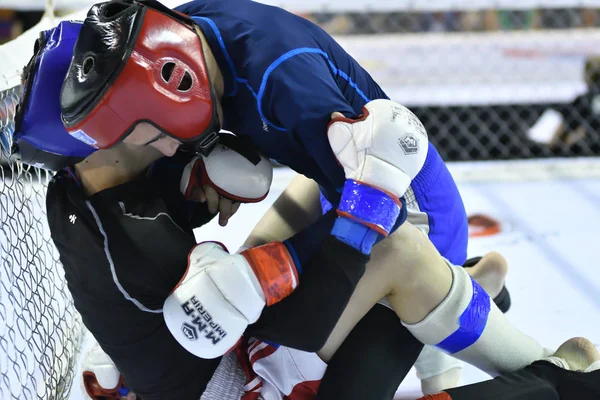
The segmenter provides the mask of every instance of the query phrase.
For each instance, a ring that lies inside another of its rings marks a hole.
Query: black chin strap
[[[254,165],[257,165],[261,160],[260,154],[255,146],[248,140],[242,137],[232,135],[228,134],[219,134],[219,143],[224,145],[240,154]]]

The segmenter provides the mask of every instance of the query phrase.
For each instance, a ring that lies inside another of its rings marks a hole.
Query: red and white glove
[[[165,302],[163,306],[163,316],[167,326],[174,338],[188,351],[201,358],[210,359],[222,356],[234,347],[242,336],[248,325],[257,321],[265,306],[274,304],[291,294],[297,286],[299,281],[297,270],[292,257],[283,243],[273,242],[246,250],[239,254],[229,254],[222,244],[211,242],[205,242],[194,247],[189,255],[188,268],[182,279]]]
[[[328,130],[328,138],[332,149],[339,162],[344,169],[346,180],[337,210],[340,219],[336,220],[332,233],[337,238],[368,255],[379,235],[386,236],[393,230],[402,214],[402,198],[413,180],[420,171],[426,160],[429,145],[426,131],[416,116],[406,108],[392,101],[383,99],[369,102],[363,108],[363,115],[355,120],[345,118],[341,113],[333,113]]]
[[[262,155],[249,143],[231,134],[221,133],[219,137],[219,142],[207,156],[199,155],[193,159],[185,168],[180,183],[180,189],[187,199],[206,203],[210,212],[214,214],[219,213],[219,222],[220,226],[226,226],[229,218],[239,210],[240,203],[254,203],[263,200],[268,194],[273,175],[272,166],[269,159]]]
[[[211,185],[219,195],[236,202],[245,203],[253,203],[262,201],[268,194],[272,180],[273,169],[269,159],[252,148],[245,146],[245,142],[233,135],[221,134],[218,145],[206,156],[202,155],[196,156],[185,168],[181,180],[180,189],[187,199],[191,197],[195,188]]]
[[[101,348],[97,342],[88,352],[82,362],[82,375],[81,388],[85,400],[135,400],[136,396],[124,385],[124,378],[111,359]]]

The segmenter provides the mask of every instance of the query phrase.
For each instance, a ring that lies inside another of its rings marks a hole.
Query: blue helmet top
[[[33,57],[26,68],[20,103],[17,107],[13,137],[12,153],[18,153],[24,163],[52,170],[58,170],[82,160],[93,153],[96,149],[72,137],[65,129],[61,119],[60,100],[60,91],[71,61],[74,46],[81,28],[81,22],[71,21],[63,21],[55,28],[42,32],[35,45]]]

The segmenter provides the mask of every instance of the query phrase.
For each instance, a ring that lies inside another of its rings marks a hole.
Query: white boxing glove
[[[219,137],[219,142],[207,156],[201,155],[196,156],[185,168],[181,178],[180,187],[181,192],[189,199],[193,189],[198,186],[203,187],[208,184],[212,186],[219,195],[235,202],[246,203],[253,203],[262,201],[268,194],[272,180],[273,170],[270,160],[241,139],[233,135],[221,133]]]
[[[274,242],[246,250],[239,254],[229,254],[222,245],[214,242],[206,242],[198,245],[190,252],[188,268],[181,281],[164,303],[163,314],[167,326],[174,338],[187,350],[200,358],[211,359],[224,355],[238,343],[248,325],[256,322],[265,306],[274,304],[290,294],[298,285],[298,276],[294,262],[285,245],[280,242]]]
[[[88,352],[82,362],[82,392],[86,400],[119,400],[127,396],[127,399],[135,398],[124,385],[124,379],[116,366],[112,360],[101,348],[97,342]]]
[[[363,108],[363,115],[357,120],[345,118],[333,118],[328,128],[328,138],[333,151],[344,170],[346,178],[373,186],[383,190],[393,197],[399,198],[404,195],[411,182],[423,167],[428,151],[428,139],[426,131],[419,119],[409,110],[403,106],[390,100],[381,99],[369,102]]]

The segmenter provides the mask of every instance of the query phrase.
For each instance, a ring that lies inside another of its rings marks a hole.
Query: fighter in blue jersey
[[[171,156],[180,146],[195,151],[209,151],[221,126],[245,138],[272,158],[317,182],[325,198],[346,215],[352,215],[359,224],[347,223],[334,228],[336,236],[359,249],[376,239],[372,232],[391,233],[395,228],[378,219],[385,215],[355,215],[344,200],[353,194],[362,194],[366,190],[352,172],[352,150],[339,141],[365,145],[355,157],[361,158],[366,150],[397,155],[378,159],[404,172],[402,190],[387,191],[408,200],[428,237],[450,264],[459,265],[466,259],[467,228],[465,211],[456,186],[433,145],[419,142],[426,133],[418,120],[405,109],[372,100],[387,98],[384,92],[360,66],[324,31],[303,19],[276,8],[244,0],[227,1],[195,1],[172,11],[153,1],[100,3],[92,8],[81,31],[61,95],[62,118],[67,130],[75,137],[102,150],[123,142],[136,146],[152,146]],[[404,326],[423,343],[434,345],[491,373],[523,366],[544,354],[543,349],[512,327],[482,289],[460,268],[433,262],[417,269],[408,265],[394,265],[405,273],[394,307]],[[402,235],[391,235],[372,262],[380,265],[384,260],[393,264],[395,254],[402,250]],[[368,310],[353,306],[352,299],[338,324],[355,325]],[[334,331],[320,353],[332,355],[343,340]],[[401,187],[400,181],[380,179],[378,188]],[[403,130],[389,128],[397,118],[403,121]],[[335,136],[327,126],[336,111],[334,120]],[[360,303],[362,291],[360,285],[353,297]],[[386,224],[384,231],[363,228]],[[347,189],[349,180],[362,189]],[[507,345],[515,352],[505,352]]]
[[[125,144],[98,151],[68,135],[60,119],[59,94],[82,23],[66,21],[51,30],[42,32],[34,46],[34,54],[22,73],[22,91],[16,113],[14,131],[10,126],[0,129],[4,144],[13,142],[12,151],[26,164],[59,171],[48,186],[46,213],[53,241],[57,247],[71,294],[85,324],[107,353],[93,350],[84,366],[85,395],[95,399],[120,399],[125,390],[119,386],[118,364],[125,377],[125,382],[146,400],[167,398],[236,400],[245,389],[250,400],[265,392],[267,397],[288,395],[295,399],[299,391],[306,400],[314,394],[323,370],[323,362],[313,353],[292,352],[258,343],[238,346],[235,352],[242,355],[242,365],[251,364],[262,376],[249,374],[246,388],[231,354],[223,360],[200,358],[185,350],[167,329],[162,306],[175,287],[185,287],[184,280],[200,277],[192,264],[198,260],[217,273],[222,268],[210,268],[216,252],[231,258],[217,246],[207,257],[194,257],[195,242],[191,230],[210,220],[206,207],[185,201],[189,191],[206,179],[226,197],[244,202],[262,200],[269,188],[273,168],[266,158],[231,142],[228,151],[223,141],[204,158],[184,153],[168,159],[151,146],[130,146]],[[279,343],[292,343],[299,348],[318,349],[331,330],[323,327],[335,323],[362,274],[368,257],[330,237],[331,225],[336,218],[334,212],[325,216],[309,231],[289,240],[289,246],[300,248],[303,242],[319,240],[318,246],[327,252],[327,242],[333,243],[333,253],[320,259],[321,251],[301,264],[302,288],[285,305],[263,315],[257,322],[257,338],[266,337]],[[261,310],[260,301],[244,290],[243,277],[231,270],[223,277],[225,285],[234,285],[226,302],[209,286],[198,292],[196,284],[191,285],[196,297],[202,296],[202,304],[221,321],[208,302],[216,301],[225,307],[234,298],[238,298],[237,310]],[[382,329],[380,319],[391,311],[382,308],[352,330],[359,337],[369,336],[372,324]],[[386,350],[395,352],[393,368],[408,357],[403,369],[409,368],[421,347],[417,345],[404,353],[389,345]],[[239,338],[227,326],[224,340],[214,341],[229,349]],[[287,321],[291,315],[306,328],[302,314],[311,316],[310,333]],[[321,306],[322,293],[335,293],[328,307]],[[412,344],[410,334],[395,338],[399,345]],[[184,325],[191,329],[205,321],[207,312],[202,319],[195,319]],[[279,251],[269,251],[266,258],[289,252],[279,243]],[[366,386],[355,395],[363,398],[372,394]],[[264,267],[289,266],[289,263],[270,263]],[[356,348],[338,351],[351,357]],[[119,329],[106,321],[122,321]],[[314,231],[324,233],[326,237],[315,239]],[[271,277],[280,282],[281,270]],[[253,257],[258,264],[266,257]],[[330,227],[324,230],[319,227],[324,223]],[[339,391],[328,396],[338,398]],[[333,387],[344,386],[342,380]],[[246,330],[243,323],[238,333]]]

